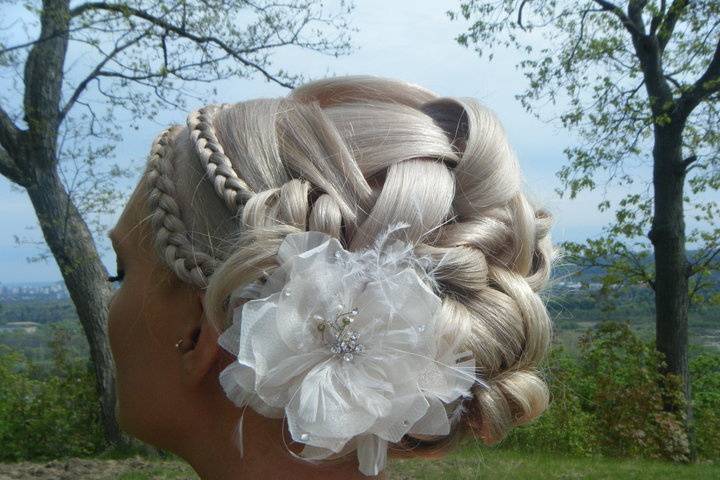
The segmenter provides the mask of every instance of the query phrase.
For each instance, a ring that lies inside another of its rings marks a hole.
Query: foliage
[[[655,349],[653,340],[640,340],[627,323],[605,322],[586,332],[580,339],[577,356],[568,353],[562,345],[554,345],[543,368],[551,391],[551,406],[546,412],[530,424],[514,429],[503,443],[503,447],[578,455],[594,455],[623,456],[684,461],[688,456],[688,439],[683,427],[683,408],[673,414],[664,410],[664,402],[670,401],[682,406],[683,396],[680,380],[676,375],[661,375],[662,357]],[[698,354],[692,362],[695,384],[694,392],[698,454],[702,457],[717,460],[720,456],[718,445],[720,417],[717,413],[720,405],[720,354],[715,352]]]
[[[708,458],[716,458],[720,452],[720,354],[704,353],[691,360],[689,365],[693,386],[694,422],[696,426],[695,431],[695,444],[700,456]]]
[[[681,417],[662,410],[663,396],[682,395],[676,379],[658,374],[659,355],[654,351],[653,342],[639,339],[626,324],[606,322],[587,331],[581,339],[577,355],[570,353],[561,345],[554,345],[542,368],[551,393],[551,407],[531,424],[513,429],[499,448],[577,456],[605,455],[684,460],[687,454],[687,439],[681,427]],[[0,460],[5,461],[92,455],[109,458],[125,457],[138,451],[118,452],[105,449],[97,410],[98,401],[91,369],[86,362],[73,356],[68,347],[68,330],[54,325],[54,335],[50,345],[53,359],[50,370],[43,368],[7,346],[0,346],[0,442],[4,447]],[[708,350],[695,355],[690,364],[693,380],[696,444],[700,458],[720,460],[720,353]]]
[[[595,437],[594,426],[595,421],[594,412],[585,406],[578,385],[584,377],[577,359],[566,351],[562,345],[557,345],[550,351],[545,366],[546,378],[551,394],[551,407],[542,416],[529,424],[512,430],[502,445],[507,447],[518,448],[525,451],[541,451],[572,454],[581,456],[600,453]]]
[[[52,299],[33,298],[26,300],[7,300],[0,302],[0,326],[10,322],[33,322],[43,324],[47,324],[63,320],[76,320],[77,316],[72,304],[69,299]]]
[[[451,20],[462,18],[470,22],[466,30],[455,38],[458,43],[492,59],[495,46],[519,51],[521,55],[517,67],[527,79],[527,89],[515,96],[527,111],[539,119],[547,104],[560,105],[561,113],[546,119],[578,133],[582,142],[563,150],[569,162],[556,173],[561,184],[556,193],[574,198],[583,191],[602,188],[605,193],[597,206],[599,211],[614,210],[614,219],[599,236],[580,242],[563,242],[567,259],[585,267],[606,266],[602,282],[605,289],[641,284],[652,288],[655,273],[648,234],[653,222],[655,190],[648,163],[657,161],[652,152],[678,151],[682,156],[676,170],[683,173],[689,195],[683,195],[681,204],[688,221],[686,244],[698,246],[700,252],[689,259],[691,276],[690,299],[692,304],[720,303],[717,290],[707,294],[707,287],[718,284],[708,277],[720,268],[720,210],[714,194],[720,187],[720,129],[720,73],[717,28],[720,17],[720,3],[715,0],[622,2],[602,0],[533,2],[462,0],[457,9],[446,12]],[[626,195],[614,203],[606,195],[610,186],[621,189]],[[659,133],[676,129],[680,133],[667,143],[669,136],[659,140]]]
[[[186,111],[189,105],[210,101],[217,96],[217,82],[249,78],[258,74],[267,81],[288,88],[308,80],[304,74],[290,72],[273,64],[273,53],[293,47],[335,57],[351,53],[350,35],[357,30],[347,20],[355,5],[344,0],[328,5],[316,0],[264,1],[212,0],[208,1],[174,0],[159,2],[144,0],[125,0],[113,2],[83,2],[65,10],[61,3],[26,2],[8,7],[0,34],[0,71],[7,80],[0,92],[0,152],[14,158],[0,162],[0,172],[21,187],[29,180],[14,178],[13,168],[3,169],[5,163],[16,165],[26,172],[25,161],[9,139],[22,129],[31,130],[42,125],[25,99],[58,101],[42,109],[54,109],[58,116],[54,131],[45,133],[56,136],[52,143],[58,173],[66,190],[98,241],[102,241],[107,228],[106,221],[126,199],[128,187],[141,171],[145,152],[118,153],[115,148],[128,128],[138,130],[145,119],[154,120],[166,110]],[[28,77],[33,71],[31,51],[37,62],[43,42],[41,24],[67,32],[67,47],[58,66],[54,57],[41,60],[44,76],[41,82]],[[38,251],[29,261],[49,260],[51,254],[35,233],[15,236],[16,243],[38,245]],[[56,98],[42,94],[38,87],[47,88],[56,75],[62,79],[61,94]]]
[[[638,339],[627,324],[605,322],[589,332],[580,340],[581,354],[581,368],[587,375],[585,381],[581,383],[583,396],[591,401],[596,420],[597,439],[603,452],[612,455],[642,456],[649,458],[661,458],[678,461],[687,460],[689,453],[688,439],[684,430],[684,409],[680,408],[677,412],[669,412],[664,409],[666,403],[682,406],[684,401],[681,378],[660,373],[664,367],[661,353],[656,350],[652,341],[647,343]]]
[[[720,1],[602,0],[533,2],[461,0],[458,11],[446,12],[452,20],[461,17],[471,22],[467,30],[455,39],[461,46],[473,45],[480,56],[497,45],[523,52],[517,65],[528,80],[527,89],[516,97],[527,111],[540,118],[536,105],[562,104],[562,113],[550,119],[579,134],[581,141],[563,150],[568,161],[556,174],[562,186],[555,191],[574,199],[581,191],[598,189],[604,181],[604,193],[597,207],[599,211],[614,210],[614,218],[598,236],[579,243],[568,241],[561,243],[565,260],[584,268],[604,267],[600,292],[611,298],[621,290],[641,285],[654,292],[657,346],[670,364],[667,370],[682,374],[683,399],[669,394],[665,386],[647,397],[654,407],[660,397],[667,411],[676,411],[682,402],[690,417],[692,408],[686,336],[690,306],[720,303],[712,274],[720,269],[720,208],[714,196],[720,186],[720,108],[720,41],[716,30],[720,22]],[[667,458],[683,457],[684,440],[673,434],[675,421],[652,410],[631,412],[621,420],[623,430],[612,431],[611,445],[641,446]],[[630,385],[612,382],[602,387],[623,390],[629,399],[642,393]],[[606,194],[611,185],[624,195],[614,206]],[[636,371],[638,384],[651,384],[653,372]],[[663,447],[657,434],[664,429],[671,441]],[[689,256],[686,247],[698,245],[700,253]],[[648,431],[642,422],[652,421],[659,431]],[[616,400],[596,398],[603,405]],[[683,341],[672,341],[677,334]]]
[[[0,443],[4,447],[0,451],[0,461],[10,461],[94,455],[106,447],[99,415],[99,399],[95,388],[94,371],[88,361],[80,361],[69,358],[65,344],[68,334],[61,328],[57,328],[51,344],[53,353],[53,368],[49,371],[39,371],[38,367],[21,354],[4,345],[0,346]]]

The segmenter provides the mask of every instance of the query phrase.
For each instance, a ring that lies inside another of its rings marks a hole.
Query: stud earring
[[[181,348],[181,347],[184,341],[184,339],[180,339],[179,341],[175,343],[175,348],[179,350],[180,352]]]

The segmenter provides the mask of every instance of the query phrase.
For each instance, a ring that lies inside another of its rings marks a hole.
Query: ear
[[[210,373],[221,354],[218,338],[220,334],[215,328],[207,319],[203,302],[204,293],[199,293],[198,298],[199,311],[194,314],[199,317],[193,327],[191,348],[187,349],[182,355],[183,383],[188,386],[196,386],[202,382],[208,373]]]

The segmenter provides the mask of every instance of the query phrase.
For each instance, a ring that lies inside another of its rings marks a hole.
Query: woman
[[[169,127],[153,144],[146,171],[111,234],[118,259],[118,273],[111,281],[122,281],[110,304],[109,335],[117,368],[118,418],[121,428],[140,439],[185,458],[203,479],[276,478],[363,478],[383,475],[386,456],[431,456],[442,454],[467,433],[490,444],[502,439],[511,427],[531,421],[548,407],[548,389],[535,368],[547,352],[552,325],[539,293],[548,281],[555,252],[549,234],[552,218],[546,210],[532,206],[523,194],[519,165],[496,115],[473,99],[441,97],[415,84],[370,76],[347,76],[316,81],[298,87],[285,98],[252,100],[232,105],[208,106],[190,114],[186,125]],[[327,316],[331,294],[346,301]]]

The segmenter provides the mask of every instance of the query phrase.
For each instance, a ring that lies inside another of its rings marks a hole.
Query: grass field
[[[657,480],[661,479],[684,480],[715,479],[720,478],[720,464],[677,465],[664,462],[645,460],[625,460],[621,459],[564,457],[556,454],[533,454],[501,449],[477,447],[464,447],[442,460],[392,460],[388,469],[388,480],[412,480],[440,479],[445,480],[486,479],[501,480],[506,479],[561,480],[588,479],[592,480],[609,479],[620,479]],[[121,464],[113,464],[114,472],[106,477],[102,474],[72,476],[78,479],[157,480],[194,480],[198,478],[190,467],[182,461],[154,460],[136,458]],[[10,477],[25,479],[36,479],[37,470],[34,475]],[[101,469],[103,464],[98,461],[94,468]]]
[[[504,449],[492,449],[468,446],[441,460],[407,460],[393,459],[388,469],[388,480],[417,480],[440,479],[444,480],[487,479],[497,480],[510,479],[554,480],[647,479],[657,480],[664,479],[681,480],[720,479],[720,464],[707,464],[679,465],[654,461],[567,457],[545,454],[530,454]],[[123,459],[74,459],[35,463],[0,464],[0,479],[29,480],[71,479],[90,480],[199,480],[194,472],[186,463],[176,460],[162,460],[134,457]]]
[[[594,480],[607,479],[668,479],[679,480],[716,479],[720,478],[720,464],[710,464],[678,465],[655,461],[612,459],[603,457],[592,458],[565,457],[555,454],[530,454],[505,449],[465,448],[442,460],[394,460],[391,465],[389,480],[430,479],[457,480],[464,479],[491,479],[496,480],[509,479],[557,480],[590,479]]]

